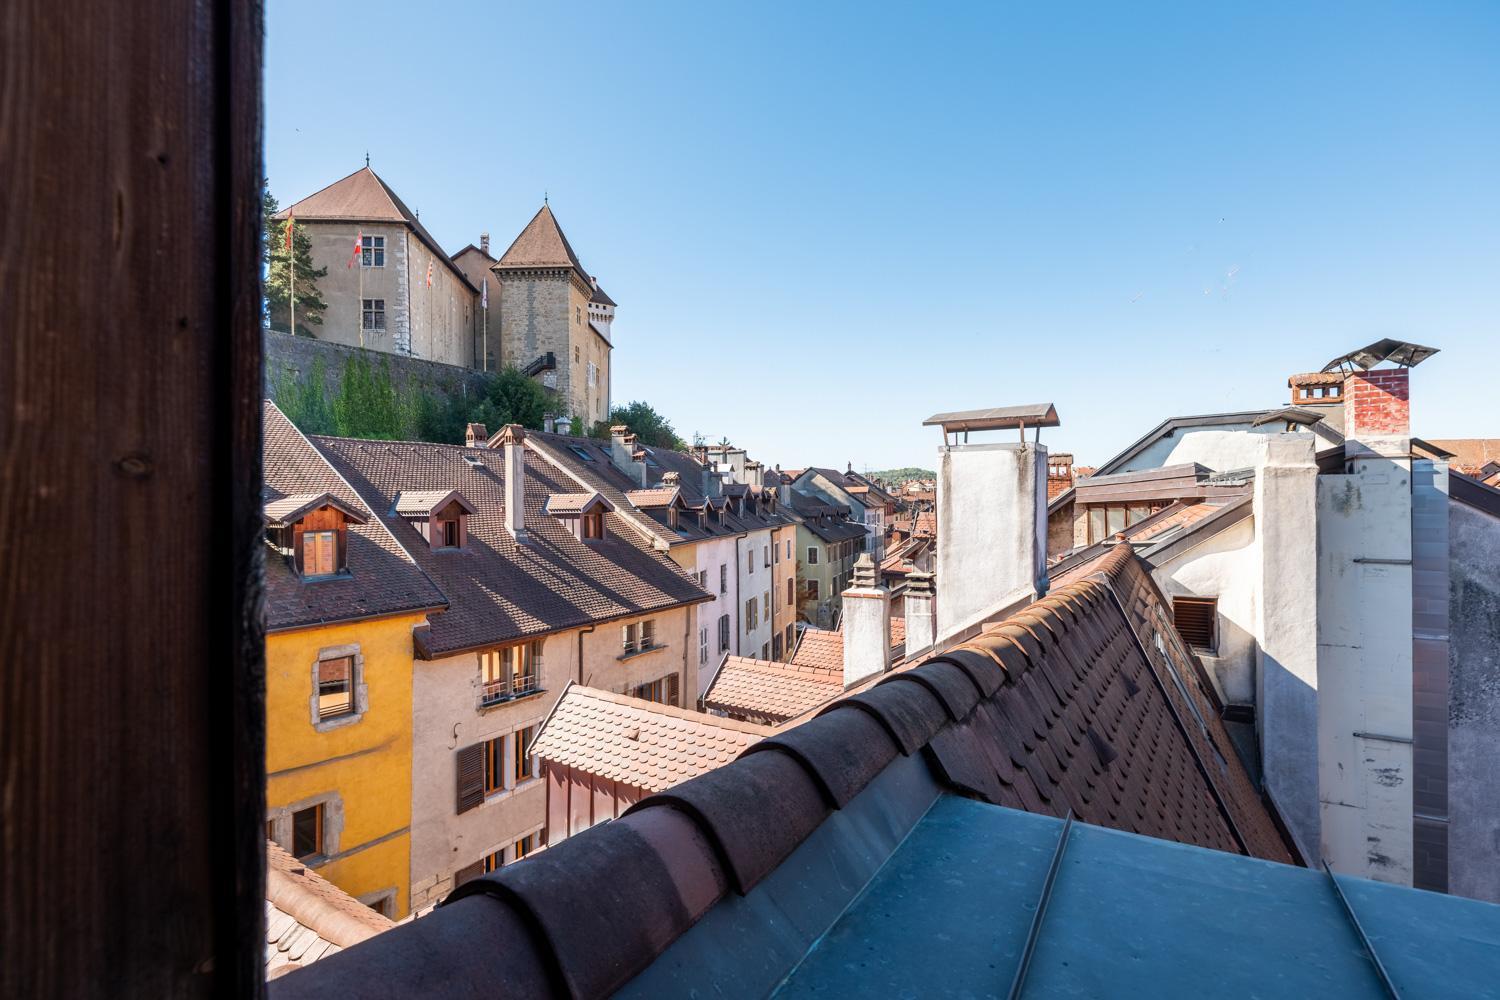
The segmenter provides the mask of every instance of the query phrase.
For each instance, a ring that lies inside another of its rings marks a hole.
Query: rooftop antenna
[[[544,206],[548,204],[548,193],[544,188]]]
[[[370,155],[367,149],[365,156],[365,163],[367,169],[370,165]]]

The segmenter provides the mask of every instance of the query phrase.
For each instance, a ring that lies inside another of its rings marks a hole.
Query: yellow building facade
[[[267,834],[341,889],[396,920],[409,910],[412,748],[413,628],[425,622],[425,615],[414,614],[272,634],[267,637]],[[350,712],[329,715],[328,697],[319,697],[319,673],[328,674],[326,663],[347,661],[351,677]],[[314,854],[303,854],[313,841]]]

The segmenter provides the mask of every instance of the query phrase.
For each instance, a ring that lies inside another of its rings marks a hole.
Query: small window
[[[531,756],[532,745],[535,737],[535,726],[530,726],[516,731],[514,735],[515,742],[513,764],[513,772],[514,784],[518,785],[528,780],[534,776],[534,762]]]
[[[574,362],[577,363],[580,361],[580,355],[579,348],[575,346],[574,351]]]
[[[641,623],[640,629],[641,643],[641,649],[645,650],[653,648],[656,644],[656,625],[655,620],[648,620]]]
[[[537,692],[542,660],[542,641],[534,640],[483,652],[480,656],[481,677],[480,702],[481,707]]]
[[[700,628],[700,666],[707,664],[709,651],[708,640],[708,628]]]
[[[363,328],[367,330],[382,331],[386,328],[385,300],[381,299],[363,299],[362,317]]]
[[[303,575],[307,577],[329,576],[337,573],[337,532],[332,530],[304,531],[302,536],[303,550]]]
[[[458,548],[460,543],[459,521],[455,520],[445,520],[440,522],[441,531],[442,547],[447,548]]]
[[[786,558],[789,560],[793,558],[793,543],[791,539],[787,539],[785,545],[786,553]]]
[[[719,652],[724,652],[728,650],[730,646],[731,623],[729,614],[723,614],[719,620]]]
[[[763,563],[764,567],[771,567],[771,547],[768,545],[764,547],[763,558]]]
[[[518,861],[524,858],[532,852],[534,848],[534,839],[535,835],[530,834],[516,841],[513,845],[512,850],[512,861]]]
[[[1341,386],[1335,385],[1328,387],[1326,395],[1330,398],[1337,398],[1341,396]]]
[[[817,565],[819,560],[818,557],[818,550],[814,545],[807,548],[807,563],[810,565]]]
[[[322,853],[324,826],[324,804],[319,804],[309,808],[297,811],[292,814],[292,854],[302,860]]]
[[[586,449],[580,446],[570,445],[569,448],[574,454],[582,460],[588,462],[593,462],[594,458]]]
[[[786,582],[786,602],[789,606],[795,603],[795,579],[789,578]]]
[[[720,569],[719,591],[721,595],[727,594],[728,587],[727,564],[721,564]]]
[[[622,626],[622,642],[623,654],[629,654],[637,652],[640,647],[638,627],[635,623]]]
[[[747,573],[753,574],[755,565],[755,561],[753,551],[751,552],[747,552]]]
[[[489,795],[503,790],[505,773],[504,754],[506,737],[501,736],[483,742],[484,770],[484,794]]]
[[[820,599],[819,586],[819,580],[807,580],[807,594],[809,599],[815,601]]]
[[[770,659],[771,647],[769,643],[762,644],[760,659],[765,660]]]
[[[482,872],[486,874],[492,873],[499,870],[504,864],[504,853],[503,850],[486,855],[482,860]]]
[[[585,540],[602,540],[604,536],[604,516],[602,512],[595,512],[582,515],[582,535]]]
[[[1193,649],[1211,654],[1217,653],[1217,623],[1216,598],[1173,597],[1174,624],[1183,641]]]
[[[353,688],[354,656],[343,656],[318,662],[318,717],[322,720],[353,714],[354,709]]]
[[[381,236],[361,236],[362,267],[368,268],[372,267],[383,268],[385,264],[385,238]]]
[[[1109,537],[1123,531],[1126,526],[1125,507],[1111,506],[1106,509],[1106,531]]]
[[[788,624],[785,630],[785,635],[784,648],[787,656],[792,655],[795,639],[795,626],[792,624]]]

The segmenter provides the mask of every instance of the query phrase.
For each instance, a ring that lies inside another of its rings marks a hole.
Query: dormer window
[[[602,540],[604,536],[604,516],[602,512],[585,513],[581,518],[582,526],[582,537],[586,540]]]
[[[595,493],[555,493],[548,496],[544,511],[562,523],[575,538],[586,541],[600,541],[606,538],[605,514],[616,508],[600,494]]]
[[[347,572],[347,524],[363,524],[368,519],[359,510],[329,493],[288,495],[267,502],[264,507],[268,540],[290,563],[295,572],[305,580],[327,579]]]
[[[475,513],[475,508],[455,490],[431,490],[427,491],[404,491],[398,495],[392,512],[407,521],[423,536],[434,551],[462,550],[466,547],[469,517]]]

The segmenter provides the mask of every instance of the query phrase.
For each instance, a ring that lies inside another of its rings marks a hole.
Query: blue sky
[[[540,206],[544,190],[577,253],[620,305],[615,328],[615,400],[648,399],[686,435],[727,436],[771,464],[932,465],[939,434],[920,420],[942,410],[1054,400],[1063,423],[1042,440],[1096,465],[1167,416],[1266,406],[1285,401],[1285,377],[1386,335],[1443,349],[1413,374],[1414,432],[1431,438],[1500,435],[1500,4],[986,4],[973,7],[859,4],[300,4],[270,0],[267,21],[267,175],[284,205],[359,167],[365,155],[451,253],[488,230],[501,251]]]

